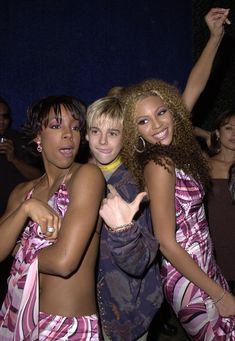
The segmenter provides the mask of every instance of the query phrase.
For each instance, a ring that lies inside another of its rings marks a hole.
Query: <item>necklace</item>
[[[122,161],[121,162],[121,158],[119,155],[115,160],[110,163],[106,165],[99,165],[99,168],[103,171],[109,171],[113,170],[119,166],[121,165]]]

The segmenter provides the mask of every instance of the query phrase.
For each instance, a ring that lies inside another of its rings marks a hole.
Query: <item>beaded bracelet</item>
[[[212,300],[213,304],[215,304],[219,302],[221,300],[222,300],[226,293],[226,291],[227,290],[223,289],[223,293],[221,294],[222,295],[217,298],[218,299]]]
[[[132,222],[131,222],[127,224],[121,225],[117,227],[114,229],[111,228],[109,229],[113,232],[119,232],[127,230],[131,228],[134,224],[133,220]]]

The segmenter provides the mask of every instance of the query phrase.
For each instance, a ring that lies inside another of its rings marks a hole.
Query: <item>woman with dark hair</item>
[[[211,179],[211,187],[208,192],[207,199],[207,205],[208,217],[211,235],[214,245],[216,260],[229,284],[231,290],[235,295],[235,269],[234,265],[235,251],[234,247],[235,243],[235,230],[234,226],[235,218],[235,176],[234,172],[235,166],[235,110],[228,110],[218,115],[214,123],[212,132],[199,128],[194,129],[195,135],[207,140],[208,150],[208,154],[205,154],[209,164]]]
[[[214,123],[214,130],[211,135],[211,149],[214,153],[208,159],[212,181],[212,187],[208,194],[208,217],[211,234],[215,249],[215,254],[217,262],[229,283],[231,290],[235,295],[235,268],[234,264],[235,254],[235,210],[234,193],[235,179],[234,174],[235,152],[235,111],[231,110],[220,114]]]
[[[84,107],[75,98],[67,96],[51,96],[35,102],[29,109],[25,129],[28,136],[35,145],[43,160],[45,173],[42,177],[17,186],[10,195],[6,211],[0,221],[0,260],[4,259],[14,248],[15,258],[8,283],[8,292],[0,312],[0,337],[1,341],[10,340],[99,340],[95,287],[95,266],[98,249],[100,221],[98,217],[98,212],[104,189],[103,175],[97,166],[89,164],[81,165],[74,162],[85,127]]]
[[[235,315],[235,299],[231,294],[227,283],[216,263],[213,254],[213,249],[203,203],[204,194],[209,182],[208,166],[199,146],[195,140],[189,114],[186,110],[178,90],[173,86],[159,80],[147,80],[126,90],[124,113],[123,144],[122,158],[124,163],[130,170],[140,185],[140,189],[145,189],[148,195],[154,232],[156,237],[160,244],[160,249],[163,256],[161,272],[164,292],[166,297],[187,333],[192,340],[235,340],[235,317],[230,317]],[[101,207],[100,213],[110,227],[115,230],[128,231],[132,225],[132,219],[136,212],[136,206],[122,201],[116,192],[111,187],[111,193]],[[122,227],[114,218],[119,215],[122,219]]]

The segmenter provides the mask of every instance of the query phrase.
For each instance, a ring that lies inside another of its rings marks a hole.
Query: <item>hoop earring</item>
[[[142,149],[141,149],[138,147],[134,146],[135,151],[139,153],[143,153],[145,150],[146,145],[145,141],[142,136],[139,136],[139,139],[138,144],[139,144],[141,140],[142,145]]]
[[[37,150],[40,154],[42,151],[42,147],[39,141],[37,144]]]

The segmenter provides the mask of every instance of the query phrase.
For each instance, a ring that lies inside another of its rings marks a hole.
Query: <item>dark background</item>
[[[13,110],[14,126],[19,127],[23,123],[28,105],[35,99],[52,94],[64,94],[77,96],[87,104],[105,95],[111,86],[120,85],[124,86],[148,78],[160,78],[175,83],[182,91],[193,63],[200,53],[208,38],[208,31],[204,22],[204,16],[212,6],[234,7],[234,1],[186,0],[85,0],[0,0],[0,95],[8,100]],[[234,25],[227,30],[227,35],[230,39],[220,51],[207,90],[195,110],[195,121],[201,125],[214,109],[228,104],[228,98],[219,105],[211,100],[217,98],[226,92],[230,102],[234,102],[234,62]],[[233,18],[235,11],[230,11]],[[220,61],[226,59],[225,63]]]
[[[0,0],[0,95],[7,99],[12,107],[14,118],[14,125],[18,126],[23,122],[27,106],[34,100],[40,97],[55,94],[63,94],[74,95],[80,98],[87,104],[105,95],[109,88],[116,85],[127,85],[148,78],[158,77],[175,83],[182,89],[190,69],[192,61],[192,3],[188,0],[177,1],[173,0],[78,0]]]

